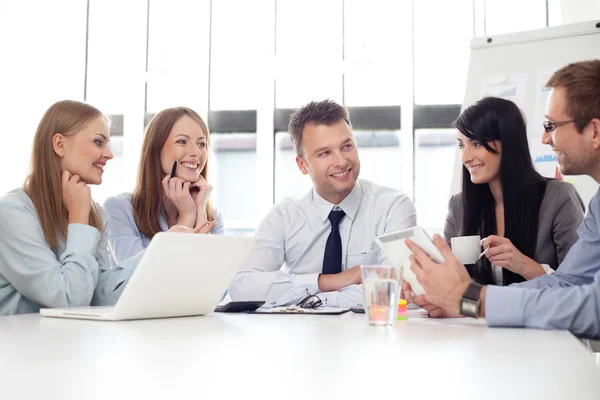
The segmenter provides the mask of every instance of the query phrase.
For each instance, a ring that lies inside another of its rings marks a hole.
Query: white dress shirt
[[[350,307],[363,304],[362,285],[353,285],[336,292],[319,292],[318,277],[322,270],[325,245],[331,230],[331,225],[328,217],[335,205],[327,201],[312,189],[302,198],[288,198],[273,206],[258,228],[256,235],[256,243],[230,287],[230,294],[233,301],[266,300],[265,306],[272,307],[293,304],[309,294],[318,294],[326,306]],[[358,180],[353,190],[338,206],[346,215],[340,223],[339,228],[342,244],[342,271],[357,265],[382,264],[384,257],[373,240],[375,236],[411,227],[416,225],[416,211],[413,203],[406,195],[394,189],[380,186],[365,180]]]

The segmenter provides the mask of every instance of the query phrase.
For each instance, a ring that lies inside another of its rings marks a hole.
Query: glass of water
[[[364,302],[365,312],[370,325],[395,325],[398,303],[400,292],[401,267],[388,265],[360,265],[362,283],[364,295]]]

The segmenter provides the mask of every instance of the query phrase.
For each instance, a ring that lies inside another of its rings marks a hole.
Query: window
[[[273,103],[273,70],[275,23],[275,0],[252,2],[241,0],[212,0],[212,10],[210,60],[210,100],[209,125],[212,131],[211,142],[215,163],[210,172],[214,188],[213,199],[224,217],[227,234],[252,234],[262,217],[259,213],[259,182],[269,178],[268,174],[259,174],[257,158],[256,109],[267,106],[272,113]],[[270,96],[265,96],[267,89],[271,88]],[[271,136],[271,132],[261,132]]]
[[[415,67],[414,71],[415,99],[415,104],[462,104],[466,83],[470,50],[470,43],[473,33],[473,17],[472,0],[457,0],[453,1],[439,0],[422,0],[414,2],[414,45]]]
[[[355,130],[354,134],[358,147],[361,169],[359,178],[370,180],[377,184],[394,188],[401,190],[406,183],[403,179],[403,160],[400,145],[401,138],[400,131],[390,130],[375,131]],[[296,154],[287,132],[278,132],[276,136],[276,164],[275,169],[276,173],[275,184],[276,192],[275,199],[277,203],[286,197],[305,195],[313,186],[309,175],[303,175],[298,168],[295,160]]]
[[[103,177],[103,185],[92,187],[94,199],[101,204],[108,197],[124,192],[131,192],[134,188],[144,126],[145,75],[147,11],[147,0],[137,0],[125,2],[117,0],[90,0],[88,36],[87,101],[112,117],[111,138],[110,145],[114,155],[114,159],[108,162]]]
[[[531,0],[527,1],[517,0],[485,0],[485,36],[517,32],[536,29],[540,29],[546,27],[546,0]]]
[[[3,146],[0,152],[0,168],[11,173],[5,173],[0,181],[0,194],[22,185],[28,172],[32,142],[37,125],[47,108],[56,101],[67,99],[83,101],[84,93],[85,69],[86,3],[78,0],[59,0],[51,2],[36,2],[32,12],[32,2],[20,1],[0,1],[0,52],[4,60],[0,66],[0,107],[4,116],[2,134],[10,138],[10,146]]]
[[[471,41],[474,27],[473,0],[458,0],[450,2],[442,0],[426,0],[414,2],[414,50],[415,58],[414,81],[414,102],[419,105],[415,109],[419,117],[415,122],[415,152],[414,169],[415,203],[418,223],[431,233],[442,233],[450,194],[450,185],[454,169],[456,148],[455,130],[434,128],[436,125],[450,127],[450,121],[456,116],[463,101],[467,77]],[[434,129],[422,129],[424,124]],[[456,105],[448,112],[448,105]]]
[[[157,113],[163,109],[178,106],[185,106],[193,109],[205,118],[208,107],[208,76],[210,17],[210,2],[191,0],[150,0],[148,44],[147,101],[147,113]]]
[[[571,11],[575,11],[578,15],[584,14],[586,19],[576,20],[572,20],[569,18],[564,18],[563,14],[564,14],[566,10],[563,10],[563,0],[548,0],[547,4],[548,10],[548,20],[549,26],[557,26],[561,25],[563,20],[567,23],[583,21],[589,20],[593,18],[589,13],[589,8],[580,8],[580,4],[575,3],[567,10]],[[598,5],[598,16],[600,16],[600,5]]]
[[[276,24],[276,108],[296,108],[310,101],[330,98],[338,102],[342,102],[342,60],[343,54],[342,38],[343,34],[342,25],[342,0],[296,0],[278,0],[277,5]]]
[[[405,55],[411,53],[411,2],[392,0],[345,0],[344,5],[344,86],[344,101],[347,106],[368,106],[401,105],[403,89],[411,83],[406,77],[410,75],[410,59]]]
[[[368,131],[355,130],[354,134],[357,142],[361,164],[361,169],[360,178],[369,180],[379,185],[384,186],[391,187],[402,191],[405,185],[411,185],[411,182],[403,182],[403,170],[405,167],[405,161],[402,156],[401,147],[402,136],[400,130]]]
[[[212,198],[216,207],[223,215],[227,234],[250,234],[254,232],[258,223],[263,216],[257,214],[257,185],[258,177],[256,173],[256,133],[211,133],[211,153],[212,160],[209,172],[209,179],[214,188]]]
[[[415,199],[422,225],[440,231],[444,223],[455,148],[447,111],[455,112],[463,99],[468,66],[470,40],[474,32],[491,35],[545,27],[547,15],[551,24],[558,24],[566,11],[559,0],[422,0],[414,1],[382,0],[201,0],[56,0],[52,2],[35,2],[36,12],[31,14],[31,2],[0,1],[0,36],[13,39],[0,41],[0,52],[9,59],[18,57],[23,62],[0,65],[0,105],[7,115],[3,131],[11,133],[11,146],[0,153],[0,167],[13,171],[0,182],[0,193],[20,185],[25,177],[34,129],[44,110],[55,101],[66,98],[86,100],[113,118],[112,148],[116,158],[107,165],[103,186],[93,188],[96,201],[134,188],[146,116],[168,107],[183,105],[195,109],[208,123],[212,133],[211,180],[215,202],[225,218],[228,232],[250,232],[273,199],[305,194],[312,186],[310,179],[299,172],[286,129],[287,112],[308,102],[330,98],[350,108],[362,164],[361,177],[402,190]],[[450,167],[436,170],[431,167],[434,160]],[[426,108],[426,115],[416,124],[418,110]],[[396,116],[392,124],[382,122],[382,116]],[[40,60],[56,60],[40,66]]]
[[[259,94],[264,86],[264,80],[273,80],[273,45],[275,30],[275,0],[257,2],[244,0],[212,0],[212,13],[210,91],[210,109],[215,110],[234,110],[257,109],[258,105]]]
[[[415,195],[418,224],[426,229],[431,233],[442,233],[447,211],[447,207],[450,195],[450,187],[456,159],[456,131],[452,129],[422,129],[415,131],[417,148],[415,164]]]
[[[299,169],[295,160],[296,154],[288,132],[277,132],[275,139],[276,156],[275,159],[275,202],[278,202],[287,197],[294,196],[301,196],[307,193],[312,187],[312,182],[309,175],[303,175]]]

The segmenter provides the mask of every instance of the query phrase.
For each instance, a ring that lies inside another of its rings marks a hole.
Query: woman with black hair
[[[483,238],[482,245],[490,250],[475,264],[465,266],[471,276],[477,283],[505,285],[530,279],[556,270],[578,237],[576,231],[583,218],[584,205],[573,185],[559,180],[543,178],[534,168],[527,141],[526,126],[522,113],[513,102],[500,98],[486,97],[464,110],[455,122],[463,167],[462,192],[451,198],[444,231],[445,240],[450,244],[451,237],[477,235]]]

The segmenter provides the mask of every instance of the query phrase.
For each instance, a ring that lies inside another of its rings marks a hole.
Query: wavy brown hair
[[[99,117],[103,117],[109,122],[109,118],[96,108],[88,104],[76,101],[64,100],[54,104],[46,111],[39,124],[34,138],[30,168],[30,172],[24,183],[24,190],[34,204],[46,242],[52,249],[57,246],[59,238],[67,238],[68,213],[63,204],[62,181],[62,170],[59,156],[55,153],[52,141],[55,134],[59,133],[65,136],[72,136],[85,129],[88,124]],[[102,232],[103,224],[97,205],[93,202],[89,217],[89,224]]]
[[[156,114],[147,125],[141,154],[136,186],[132,194],[132,202],[134,218],[139,231],[150,238],[162,231],[158,218],[165,215],[161,200],[162,194],[162,180],[165,176],[160,160],[161,152],[176,122],[184,116],[188,116],[200,125],[209,144],[209,129],[197,112],[185,107],[176,107],[163,110]],[[214,207],[209,199],[206,207],[207,219],[212,222],[215,218]],[[208,171],[209,161],[207,157],[206,165],[200,174],[208,181]]]

